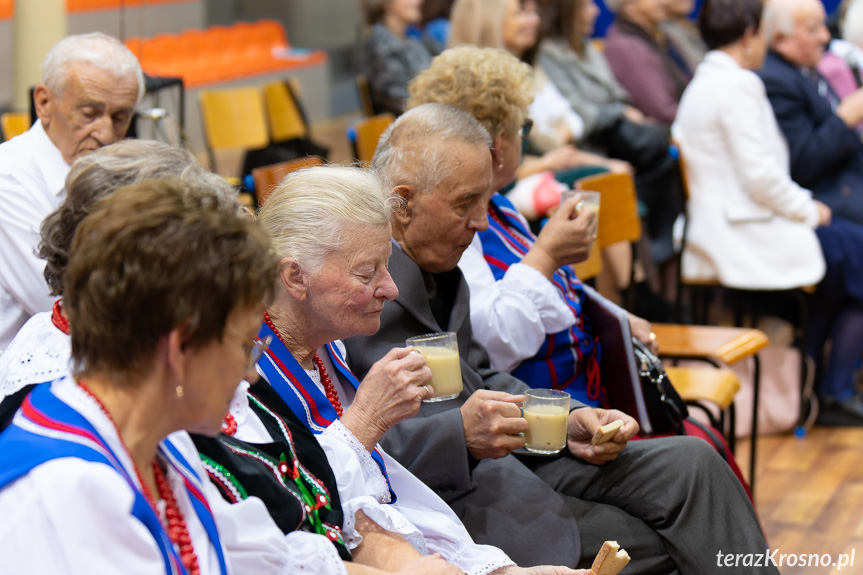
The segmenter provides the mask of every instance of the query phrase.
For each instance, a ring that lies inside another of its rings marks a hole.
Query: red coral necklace
[[[58,328],[62,332],[67,335],[69,335],[69,320],[62,315],[62,297],[54,302],[52,309],[52,315],[51,319],[54,326]]]
[[[321,379],[321,383],[324,388],[325,394],[327,398],[335,410],[337,415],[341,417],[343,413],[343,409],[336,390],[321,359],[316,352],[313,357],[313,361],[317,369]],[[264,315],[264,320],[267,325],[286,347],[287,345],[272,321],[270,315],[265,310]]]
[[[168,524],[167,532],[170,539],[179,549],[181,561],[190,575],[200,575],[200,569],[197,556],[194,550],[184,516],[180,510],[167,477],[155,458],[152,463],[156,484],[160,497],[165,503],[165,518]],[[113,425],[134,469],[143,493],[148,502],[155,512],[159,515],[156,501],[144,480],[128,449],[122,441],[118,427],[103,403],[86,385],[84,381],[78,381],[78,386],[93,399]]]

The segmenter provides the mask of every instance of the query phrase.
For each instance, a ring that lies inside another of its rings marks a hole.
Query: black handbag
[[[669,137],[669,126],[637,123],[621,117],[620,120],[601,133],[598,138],[600,145],[610,157],[622,159],[633,165],[637,171],[649,170],[658,162],[668,155]]]
[[[683,422],[688,416],[688,408],[670,381],[660,359],[655,355],[642,343],[633,337],[632,342],[636,365],[641,384],[641,390],[652,430],[653,435],[673,433],[680,435],[686,435]]]

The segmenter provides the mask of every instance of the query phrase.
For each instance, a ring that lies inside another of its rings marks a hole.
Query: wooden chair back
[[[600,192],[600,206],[597,242],[601,248],[623,241],[632,243],[639,241],[642,231],[634,182],[630,174],[604,173],[577,180],[576,186],[580,189]]]
[[[375,115],[375,111],[371,94],[371,91],[367,77],[364,75],[360,74],[355,77],[356,85],[362,112],[364,117],[369,118]]]
[[[27,131],[30,127],[30,117],[28,113],[24,112],[8,112],[0,115],[0,130],[2,130],[2,140],[7,141]]]
[[[582,262],[573,265],[577,275],[577,277],[583,281],[593,279],[600,274],[602,270],[602,259],[600,250],[597,241],[594,241],[588,259]]]
[[[309,156],[253,169],[251,173],[255,186],[257,201],[259,208],[266,201],[274,189],[284,178],[288,174],[306,168],[321,165],[325,162],[318,156]]]
[[[264,91],[271,135],[274,142],[280,142],[300,138],[309,138],[309,128],[302,112],[298,97],[299,86],[294,78],[287,81],[277,81],[264,85]]]
[[[355,139],[354,143],[355,147],[356,157],[361,163],[366,164],[370,162],[373,156],[381,136],[394,120],[394,116],[390,112],[367,118],[360,119],[353,127],[355,132]]]
[[[231,149],[254,149],[266,147],[270,141],[266,123],[263,103],[259,87],[242,87],[233,89],[206,90],[199,92],[199,101],[207,146],[213,170],[216,166],[214,152],[218,150]]]

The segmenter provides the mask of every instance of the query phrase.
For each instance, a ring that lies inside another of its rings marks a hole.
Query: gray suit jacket
[[[469,317],[469,295],[467,283],[461,277],[447,329],[457,333],[464,389],[457,399],[436,403],[424,403],[418,415],[397,425],[386,434],[381,442],[387,452],[444,498],[465,523],[472,536],[479,542],[499,546],[521,565],[549,564],[576,565],[580,556],[580,541],[576,524],[568,507],[551,487],[512,455],[500,459],[476,461],[469,457],[459,408],[475,390],[486,389],[521,394],[529,386],[510,375],[491,371],[485,349],[473,338]],[[394,245],[389,270],[400,292],[396,300],[385,304],[378,333],[372,336],[356,336],[345,341],[352,370],[361,380],[373,364],[392,348],[404,346],[406,337],[442,330],[433,317],[422,272],[417,265]]]

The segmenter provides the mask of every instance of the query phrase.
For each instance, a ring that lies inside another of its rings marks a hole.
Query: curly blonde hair
[[[527,114],[527,109],[534,96],[530,67],[509,53],[499,49],[470,46],[458,46],[444,51],[432,61],[431,67],[417,75],[409,85],[408,109],[427,103],[441,103],[448,104],[466,111],[475,117],[489,132],[493,138],[502,132],[512,137],[521,126]]]

